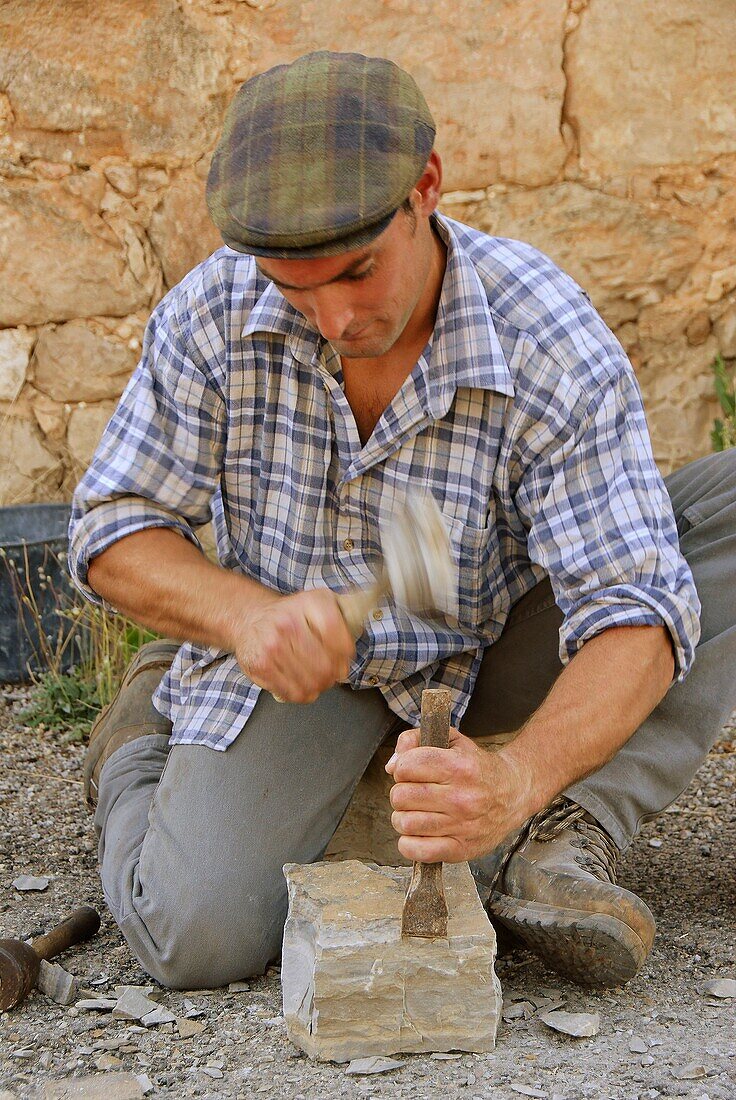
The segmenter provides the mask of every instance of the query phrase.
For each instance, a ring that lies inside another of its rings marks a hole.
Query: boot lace
[[[601,880],[615,883],[618,851],[613,841],[606,832],[585,809],[563,796],[557,796],[550,805],[528,821],[516,850],[520,851],[531,841],[547,842],[553,840],[564,830],[570,828],[577,834],[570,842],[572,846],[581,849],[581,853],[575,857],[576,862]]]

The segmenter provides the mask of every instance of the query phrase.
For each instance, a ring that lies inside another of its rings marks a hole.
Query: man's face
[[[307,260],[257,259],[259,268],[277,287],[289,303],[345,358],[377,358],[387,353],[401,336],[419,301],[429,273],[432,255],[432,231],[426,218],[416,219],[401,209],[382,233],[365,247],[334,256]]]

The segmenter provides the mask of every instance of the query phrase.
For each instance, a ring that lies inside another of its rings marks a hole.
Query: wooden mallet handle
[[[418,936],[426,938],[443,938],[447,936],[448,913],[442,878],[442,863],[429,863],[415,862],[402,914],[402,936]],[[420,732],[420,746],[425,747],[449,748],[451,693],[446,689],[427,689],[422,692]]]

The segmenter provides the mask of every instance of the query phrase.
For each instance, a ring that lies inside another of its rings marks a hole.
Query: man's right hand
[[[284,596],[275,594],[272,599],[247,608],[241,622],[234,621],[233,650],[240,666],[250,679],[282,701],[294,703],[312,703],[324,691],[347,678],[351,661],[355,654],[355,644],[340,610],[335,594],[325,589],[315,589]]]

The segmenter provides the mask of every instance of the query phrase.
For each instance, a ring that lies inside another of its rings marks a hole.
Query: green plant
[[[724,419],[716,418],[714,422],[714,427],[710,434],[714,451],[722,451],[736,445],[736,375],[729,378],[722,355],[718,355],[712,365],[715,378],[714,384],[717,397],[724,414]]]
[[[53,555],[53,566],[47,559],[34,578],[25,548],[21,569],[0,550],[10,577],[19,611],[19,621],[33,653],[33,663],[29,670],[32,682],[31,701],[21,717],[27,724],[52,730],[67,741],[84,739],[100,709],[112,700],[128,664],[136,651],[156,635],[123,616],[88,602],[75,588],[54,582],[53,576],[64,572],[64,565]]]

